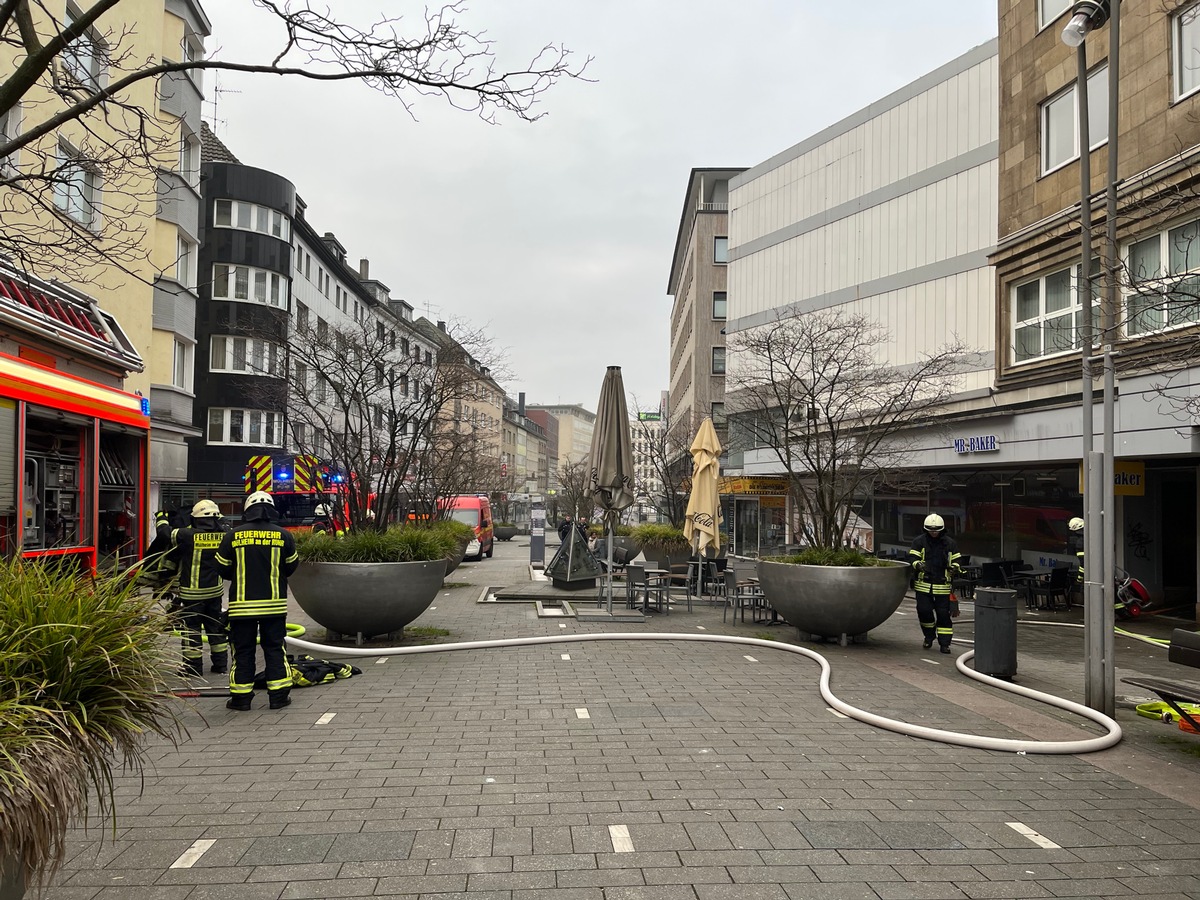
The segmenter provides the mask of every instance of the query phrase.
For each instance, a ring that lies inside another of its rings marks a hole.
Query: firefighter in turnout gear
[[[297,569],[298,557],[292,535],[272,520],[277,516],[270,493],[258,491],[246,498],[243,523],[225,536],[216,556],[216,563],[224,577],[231,580],[229,599],[229,629],[235,660],[230,676],[230,698],[226,705],[230,709],[243,711],[251,709],[256,671],[256,641],[262,646],[270,709],[281,709],[290,703],[291,676],[284,651],[287,607],[287,578]]]
[[[332,519],[329,505],[322,503],[316,506],[314,510],[314,515],[315,519],[311,529],[313,534],[325,533],[339,538],[344,535],[344,530],[335,524]]]
[[[180,605],[179,622],[182,636],[183,676],[199,676],[203,674],[203,654],[202,631],[208,640],[212,674],[225,674],[228,670],[228,641],[223,623],[222,602],[224,585],[215,561],[217,550],[228,529],[222,526],[220,508],[211,500],[201,500],[192,507],[190,526],[171,528],[169,515],[161,510],[156,515],[156,529],[159,537],[170,542],[166,558],[177,565],[178,594]]]
[[[1084,534],[1085,522],[1083,518],[1075,517],[1068,522],[1069,536],[1067,546],[1067,552],[1075,555],[1078,561],[1078,567],[1076,575],[1076,582],[1081,585],[1085,582],[1084,563],[1085,559],[1084,544]]]
[[[936,638],[941,653],[949,654],[953,635],[952,618],[957,612],[951,604],[952,579],[961,573],[960,555],[955,541],[944,534],[944,520],[936,513],[927,516],[924,522],[924,532],[914,539],[910,552],[910,562],[916,574],[914,585],[918,618],[924,637],[923,646],[928,650]]]

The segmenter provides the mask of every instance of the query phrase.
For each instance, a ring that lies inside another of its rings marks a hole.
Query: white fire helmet
[[[255,506],[264,504],[274,509],[274,502],[270,493],[263,491],[256,491],[247,498],[244,504],[244,510],[247,511]]]
[[[197,502],[192,508],[191,513],[191,518],[198,518],[221,517],[221,512],[217,504],[208,498]]]
[[[318,504],[314,509],[314,517],[328,517],[330,513],[329,507],[325,504]]]
[[[924,527],[926,531],[933,532],[939,532],[944,529],[944,521],[942,517],[935,513],[931,513],[924,519]]]
[[[1085,522],[1083,518],[1079,517],[1074,517],[1068,522],[1068,527],[1071,532],[1080,532],[1084,530]]]

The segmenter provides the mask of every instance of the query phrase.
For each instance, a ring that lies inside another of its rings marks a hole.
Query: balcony
[[[697,211],[710,212],[728,212],[728,202],[698,202]]]

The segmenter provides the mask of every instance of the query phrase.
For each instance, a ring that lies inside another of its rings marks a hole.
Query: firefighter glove
[[[915,571],[920,572],[924,572],[926,568],[925,561],[919,560],[914,563],[914,567]]]
[[[950,608],[950,615],[953,619],[959,617],[960,613],[960,608],[957,599],[951,599],[949,606]]]

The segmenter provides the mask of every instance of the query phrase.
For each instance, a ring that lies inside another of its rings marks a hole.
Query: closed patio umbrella
[[[711,548],[711,555],[715,555],[720,549],[719,461],[721,446],[711,419],[705,417],[689,449],[693,459],[693,470],[691,488],[686,509],[684,533],[697,555],[704,555],[705,548]]]
[[[634,464],[627,408],[620,366],[609,366],[602,385],[590,452],[590,474],[584,492],[603,511],[607,534],[607,580],[606,589],[609,614],[612,610],[613,533],[619,514],[634,503]]]

